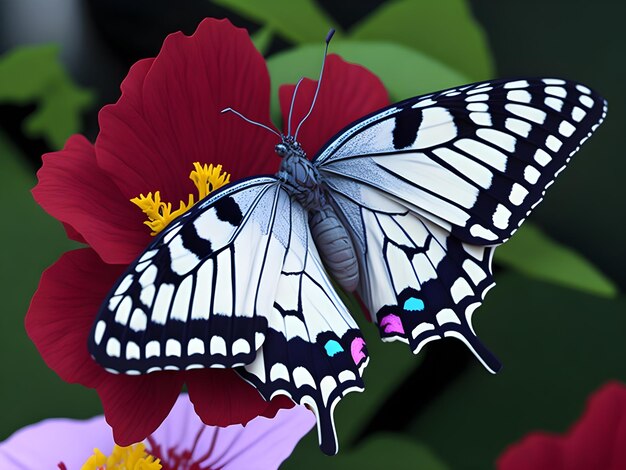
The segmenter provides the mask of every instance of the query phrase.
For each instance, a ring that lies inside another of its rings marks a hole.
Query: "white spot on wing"
[[[131,297],[127,295],[123,299],[118,308],[115,315],[115,321],[121,325],[125,325],[127,324],[132,307],[133,306]]]
[[[331,376],[326,376],[320,381],[320,386],[322,398],[324,405],[326,405],[328,401],[329,396],[335,389],[337,385],[335,379]]]
[[[467,259],[463,262],[462,266],[464,270],[470,277],[470,278],[475,285],[477,285],[481,282],[486,278],[486,274],[482,268],[477,264],[473,260]]]
[[[546,113],[543,111],[533,107],[519,104],[506,104],[505,107],[506,110],[516,115],[534,122],[539,124],[543,124],[546,118]]]
[[[511,101],[514,101],[524,103],[530,103],[532,98],[530,93],[528,91],[524,90],[512,90],[507,93],[507,99]]]
[[[110,357],[120,357],[121,347],[120,341],[115,338],[112,337],[108,339],[106,347],[106,354]]]
[[[528,190],[518,183],[514,183],[511,190],[509,197],[510,202],[516,206],[518,206],[522,204],[525,198],[528,194]]]
[[[537,169],[530,165],[527,165],[524,171],[524,177],[526,181],[532,184],[535,184],[538,180],[540,176],[540,172]]]
[[[214,355],[218,354],[226,356],[227,352],[225,340],[220,336],[216,335],[211,338],[210,343],[210,352]]]
[[[542,166],[546,166],[552,159],[552,157],[546,152],[542,149],[537,149],[534,156],[535,161],[541,165]]]
[[[147,343],[145,347],[145,352],[146,358],[155,357],[159,357],[160,355],[160,344],[157,340],[152,340]]]
[[[510,216],[512,215],[511,211],[502,204],[498,204],[492,218],[494,224],[497,228],[504,229],[508,228]]]
[[[452,298],[455,303],[459,303],[465,297],[473,295],[474,293],[471,287],[467,281],[462,276],[455,281],[450,290]]]
[[[460,320],[454,311],[450,308],[446,308],[441,310],[436,316],[437,321],[439,325],[443,325],[447,323],[452,323],[461,324]]]
[[[523,137],[528,137],[533,126],[529,123],[515,118],[506,118],[505,123],[505,127],[511,131]]]
[[[166,343],[165,352],[166,356],[171,356],[180,357],[181,355],[181,344],[178,340],[171,338],[169,339],[168,339]]]
[[[507,159],[506,155],[490,146],[472,139],[462,139],[454,143],[454,146],[466,152],[473,157],[487,164],[492,167],[501,171],[505,171]],[[489,129],[480,129],[484,131]]]
[[[172,307],[170,316],[170,320],[178,320],[183,322],[187,321],[189,309],[191,293],[193,281],[193,275],[188,275],[180,284],[176,293]]]
[[[106,329],[106,324],[103,320],[99,320],[96,325],[94,333],[94,341],[96,345],[99,345]]]
[[[503,88],[507,89],[526,88],[529,86],[528,82],[525,80],[516,80],[518,81],[514,81],[506,83]]]
[[[477,130],[476,134],[481,138],[488,142],[492,143],[510,152],[514,152],[517,140],[515,137],[503,132],[493,129],[486,129],[482,128]]]
[[[239,354],[249,354],[250,352],[250,346],[247,340],[242,338],[238,338],[232,345],[232,354],[233,356]]]
[[[114,293],[114,295],[117,295],[125,293],[130,286],[134,277],[132,274],[127,274],[124,278],[120,283]]]
[[[483,239],[489,241],[493,241],[497,239],[497,235],[490,230],[477,224],[475,224],[470,227],[470,234],[475,237]]]
[[[310,372],[304,367],[300,366],[294,369],[293,373],[293,377],[294,383],[298,389],[305,385],[308,385],[316,389],[316,384],[314,379]]]
[[[281,379],[289,382],[289,375],[287,367],[283,364],[277,361],[272,367],[270,371],[270,381],[274,382]]]
[[[133,331],[137,332],[141,331],[145,331],[147,324],[147,317],[145,313],[140,309],[136,308],[133,312],[131,317],[129,326]]]
[[[204,341],[201,339],[196,337],[189,340],[187,347],[187,355],[190,356],[194,354],[204,354],[205,352],[205,348]]]
[[[134,342],[133,341],[129,341],[126,346],[126,358],[127,360],[136,359],[140,359],[140,349],[138,345]]]
[[[546,138],[546,146],[551,150],[555,152],[559,151],[562,145],[562,143],[559,139],[554,136],[551,135]]]

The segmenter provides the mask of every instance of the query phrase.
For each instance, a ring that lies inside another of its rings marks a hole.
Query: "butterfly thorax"
[[[328,270],[343,288],[350,292],[356,290],[359,278],[358,263],[351,238],[332,207],[327,200],[318,169],[307,158],[305,153],[298,143],[289,138],[284,138],[282,142],[276,146],[276,153],[283,158],[280,169],[276,176],[290,195],[307,210],[312,235]]]
[[[276,146],[276,153],[283,158],[279,171],[276,176],[282,181],[286,190],[308,211],[317,209],[324,205],[325,201],[320,185],[320,177],[319,173],[312,163],[308,160],[304,151],[298,143],[286,137],[282,142]]]

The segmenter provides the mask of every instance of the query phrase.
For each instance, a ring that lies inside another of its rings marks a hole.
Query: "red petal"
[[[276,397],[270,402],[265,401],[256,389],[238,376],[233,369],[204,369],[185,373],[190,399],[193,403],[196,412],[206,425],[227,426],[234,424],[245,424],[258,416],[273,417],[279,409],[293,407],[293,402],[286,397]]]
[[[591,396],[584,414],[568,433],[564,443],[565,463],[571,468],[587,469],[592,468],[626,468],[622,466],[617,466],[616,462],[626,462],[626,448],[624,444],[626,440],[626,386],[619,383],[614,382],[605,385]]]
[[[108,175],[97,166],[94,148],[83,136],[75,135],[68,140],[63,150],[43,155],[43,166],[38,173],[39,182],[33,190],[34,199],[52,216],[63,222],[70,238],[80,241],[85,240],[100,256],[106,262],[112,264],[127,264],[150,242],[149,230],[143,224],[144,217],[141,211],[119,192]]]
[[[169,413],[175,402],[181,390],[184,380],[184,374],[179,372],[158,372],[140,376],[117,375],[107,374],[107,378],[97,389],[103,405],[106,420],[113,429],[114,440],[118,445],[127,446],[143,440],[155,431]]]
[[[626,440],[626,386],[616,382],[611,382],[592,395],[589,401],[585,412],[576,424],[563,436],[549,434],[538,432],[530,434],[520,442],[508,447],[498,460],[497,465],[498,470],[557,470],[561,469],[582,470],[593,468],[617,469],[626,468],[626,448],[623,444]]]
[[[312,112],[300,129],[297,140],[310,157],[314,156],[330,138],[350,123],[372,112],[385,106],[389,103],[388,95],[381,81],[372,73],[363,67],[345,62],[339,56],[332,54],[327,57],[322,84]],[[312,102],[317,82],[306,79],[300,85],[294,106],[292,122],[292,133],[297,128],[298,124],[308,111]],[[287,131],[287,122],[291,100],[295,87],[294,85],[280,86],[279,94],[285,134]]]
[[[558,470],[565,469],[563,462],[563,453],[561,440],[558,436],[554,436],[543,433],[532,433],[524,438],[521,442],[509,447],[500,457],[497,462],[497,470]]]
[[[31,302],[25,321],[27,333],[36,346],[47,365],[51,368],[64,380],[71,383],[77,382],[89,387],[96,387],[108,374],[93,361],[87,349],[87,339],[97,312],[106,294],[122,271],[123,266],[113,266],[103,263],[92,249],[81,249],[66,253],[53,265],[43,273],[39,286]]]
[[[269,124],[269,77],[262,57],[252,44],[246,31],[232,26],[228,20],[207,19],[202,22],[194,34],[188,37],[179,32],[167,37],[159,54],[149,68],[146,64],[135,66],[124,82],[121,97],[116,104],[104,107],[99,116],[101,131],[96,143],[98,164],[109,173],[127,198],[159,189],[163,198],[177,206],[179,200],[187,201],[188,194],[196,190],[188,177],[194,162],[221,164],[235,179],[261,173],[274,173],[278,168],[279,160],[272,151],[277,138],[267,131],[254,126],[231,114],[220,114],[223,108],[232,107],[254,120]]]

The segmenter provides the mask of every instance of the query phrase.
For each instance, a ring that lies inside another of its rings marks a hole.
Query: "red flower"
[[[563,436],[540,432],[535,432],[525,437],[522,441],[511,446],[501,455],[497,462],[497,469],[502,470],[587,470],[591,469],[620,470],[626,468],[626,386],[615,381],[607,384],[591,396],[582,418]]]
[[[159,372],[143,376],[110,375],[94,362],[87,351],[87,337],[101,302],[125,267],[146,248],[151,239],[143,213],[128,200],[159,189],[163,201],[186,201],[193,187],[188,178],[193,162],[220,164],[232,175],[231,182],[250,175],[276,173],[280,160],[273,152],[277,137],[232,115],[220,115],[222,108],[232,107],[252,119],[269,124],[269,76],[263,60],[244,30],[233,27],[228,21],[206,19],[190,38],[178,32],[167,37],[157,58],[137,61],[121,85],[122,95],[116,104],[104,107],[99,114],[100,133],[94,146],[81,136],[71,136],[63,150],[45,155],[33,196],[46,211],[63,223],[70,238],[88,244],[88,248],[68,252],[43,274],[26,317],[26,329],[47,364],[64,380],[96,389],[102,401],[106,418],[113,428],[116,441],[123,446],[141,440],[154,431],[170,411],[184,383],[198,414],[206,424],[222,426],[247,422],[259,415],[272,417],[279,408],[293,406],[289,399],[281,395],[268,403],[232,370],[207,369],[184,372]],[[348,65],[336,56],[329,56],[324,81],[313,113],[301,129],[300,141],[311,156],[326,140],[352,120],[387,104],[387,95],[379,80],[360,66]],[[301,86],[294,112],[294,123],[308,111],[316,83],[307,80]],[[282,110],[288,108],[293,86],[280,89]]]

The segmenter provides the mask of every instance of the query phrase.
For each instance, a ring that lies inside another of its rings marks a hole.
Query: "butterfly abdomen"
[[[359,279],[359,275],[356,254],[349,235],[330,206],[324,206],[309,211],[309,224],[313,237],[327,268],[343,289],[349,292],[356,291]]]

